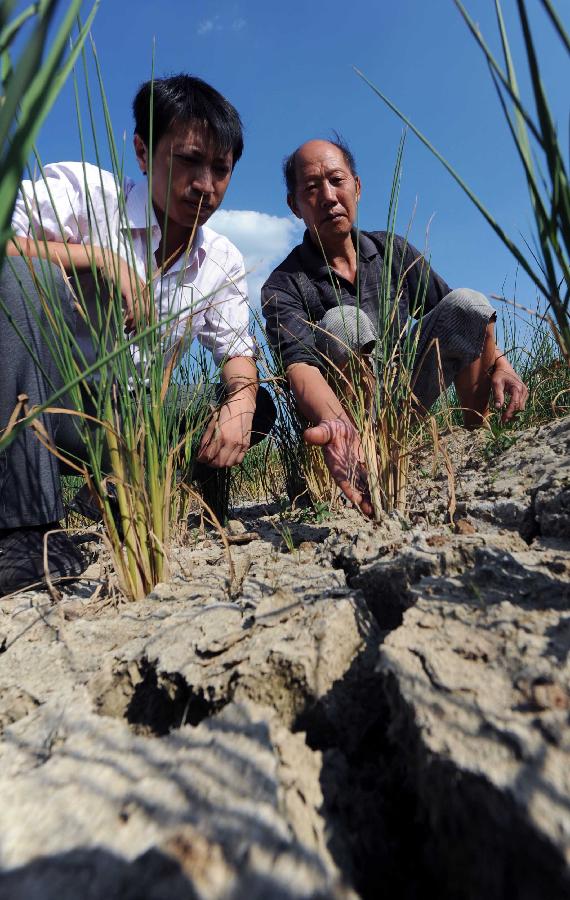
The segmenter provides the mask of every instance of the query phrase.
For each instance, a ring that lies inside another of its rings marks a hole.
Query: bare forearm
[[[235,357],[228,360],[223,367],[221,375],[229,399],[231,399],[233,404],[237,403],[245,408],[255,410],[258,382],[257,368],[253,359],[249,357]]]
[[[349,423],[350,419],[344,409],[339,399],[317,367],[302,362],[288,366],[286,374],[300,410],[303,415],[310,423],[317,424],[323,420],[336,419]]]
[[[24,255],[26,257],[48,259],[55,264],[62,267],[68,273],[85,271],[93,268],[100,269],[111,264],[112,251],[89,245],[52,241],[36,240],[25,237],[16,237],[7,244],[7,255],[12,256]]]

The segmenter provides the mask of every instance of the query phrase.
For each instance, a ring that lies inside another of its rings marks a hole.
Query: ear
[[[148,151],[144,142],[140,136],[135,133],[133,142],[135,153],[139,167],[142,173],[146,175],[148,171]]]
[[[287,204],[295,216],[301,220],[302,216],[299,210],[295,201],[294,195],[290,194],[287,194]]]
[[[359,201],[361,196],[361,182],[359,176],[355,176],[356,194],[356,200]]]

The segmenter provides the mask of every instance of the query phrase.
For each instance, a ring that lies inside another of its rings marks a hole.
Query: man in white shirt
[[[33,279],[25,258],[44,257],[51,261],[60,292],[66,290],[59,269],[89,281],[99,271],[118,286],[124,300],[125,331],[135,334],[144,317],[139,307],[147,274],[149,242],[155,268],[154,297],[158,320],[180,312],[180,318],[170,319],[164,338],[172,348],[180,338],[189,345],[194,337],[211,351],[220,370],[226,397],[204,431],[197,460],[213,469],[229,467],[242,461],[254,434],[268,433],[275,415],[268,393],[258,389],[254,342],[249,332],[249,312],[243,260],[237,248],[205,225],[207,220],[220,205],[243,147],[242,126],[237,110],[222,96],[202,80],[182,74],[142,85],[133,103],[135,122],[134,148],[140,169],[146,175],[152,167],[152,203],[148,205],[148,181],[116,183],[115,175],[82,163],[63,163],[46,166],[40,180],[23,182],[13,218],[14,239],[8,247],[9,259],[1,272],[0,297],[20,336],[3,321],[0,330],[0,358],[10,359],[0,372],[0,429],[5,427],[18,395],[25,392],[31,405],[45,401],[60,378],[37,324],[27,310],[21,292],[34,293]],[[43,537],[63,517],[57,461],[27,430],[0,457],[0,596],[43,579]],[[76,576],[83,570],[81,556],[64,532],[50,538],[50,572],[53,577]],[[45,427],[57,429],[57,445],[81,456],[77,434],[67,416],[43,418]],[[95,357],[89,326],[76,325],[78,341],[87,364]],[[40,360],[40,371],[22,347],[22,332]],[[145,366],[135,343],[133,354],[136,363]]]

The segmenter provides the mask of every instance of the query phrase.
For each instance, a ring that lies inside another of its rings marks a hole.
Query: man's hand
[[[107,249],[93,248],[95,256],[95,265],[105,278],[117,286],[123,299],[125,312],[124,329],[126,334],[142,330],[149,322],[150,303],[148,286],[119,254]]]
[[[365,516],[371,517],[373,513],[368,486],[367,477],[359,435],[353,425],[341,419],[328,419],[320,422],[317,426],[309,428],[304,432],[304,439],[307,444],[322,447],[325,462],[334,480],[349,500],[361,509]]]
[[[197,460],[215,468],[229,467],[241,463],[250,445],[252,424],[256,406],[256,397],[258,384],[257,371],[255,361],[249,357],[234,357],[227,360],[222,369],[222,377],[228,396],[225,402],[213,415],[207,426],[200,445]]]
[[[214,414],[210,420],[203,435],[198,454],[198,461],[215,468],[229,467],[241,463],[250,445],[252,424],[254,412],[251,402],[237,397],[228,399]]]
[[[117,285],[123,298],[125,310],[125,333],[143,329],[149,320],[150,300],[147,285],[119,254],[110,249],[91,245],[42,240],[38,242],[26,237],[15,237],[7,246],[7,255],[14,256],[21,255],[32,258],[40,257],[48,259],[69,274],[93,271],[93,267],[100,273],[101,277]]]
[[[509,402],[501,417],[501,422],[505,423],[511,420],[516,413],[524,410],[528,396],[528,389],[504,356],[500,356],[496,362],[491,377],[491,385],[495,409],[500,409],[505,405],[507,395]]]

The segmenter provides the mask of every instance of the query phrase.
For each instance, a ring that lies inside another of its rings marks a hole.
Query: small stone
[[[449,543],[449,539],[446,535],[438,534],[429,535],[426,539],[427,545],[433,547],[440,547],[444,546]]]
[[[241,521],[236,519],[233,519],[228,521],[226,526],[226,530],[228,534],[233,536],[245,533],[247,529]]]
[[[456,533],[462,535],[476,534],[476,528],[467,519],[461,518],[456,521],[454,527]]]
[[[246,532],[239,534],[227,534],[228,543],[232,545],[240,545],[247,544],[251,542],[256,540],[260,540],[260,536],[258,532],[251,531],[253,532]]]
[[[299,551],[309,552],[313,551],[316,546],[317,546],[316,542],[308,540],[300,542],[298,547]]]
[[[539,684],[533,686],[533,698],[537,706],[542,709],[553,709],[566,710],[570,708],[570,698],[565,690],[558,684],[553,683],[549,684]]]

